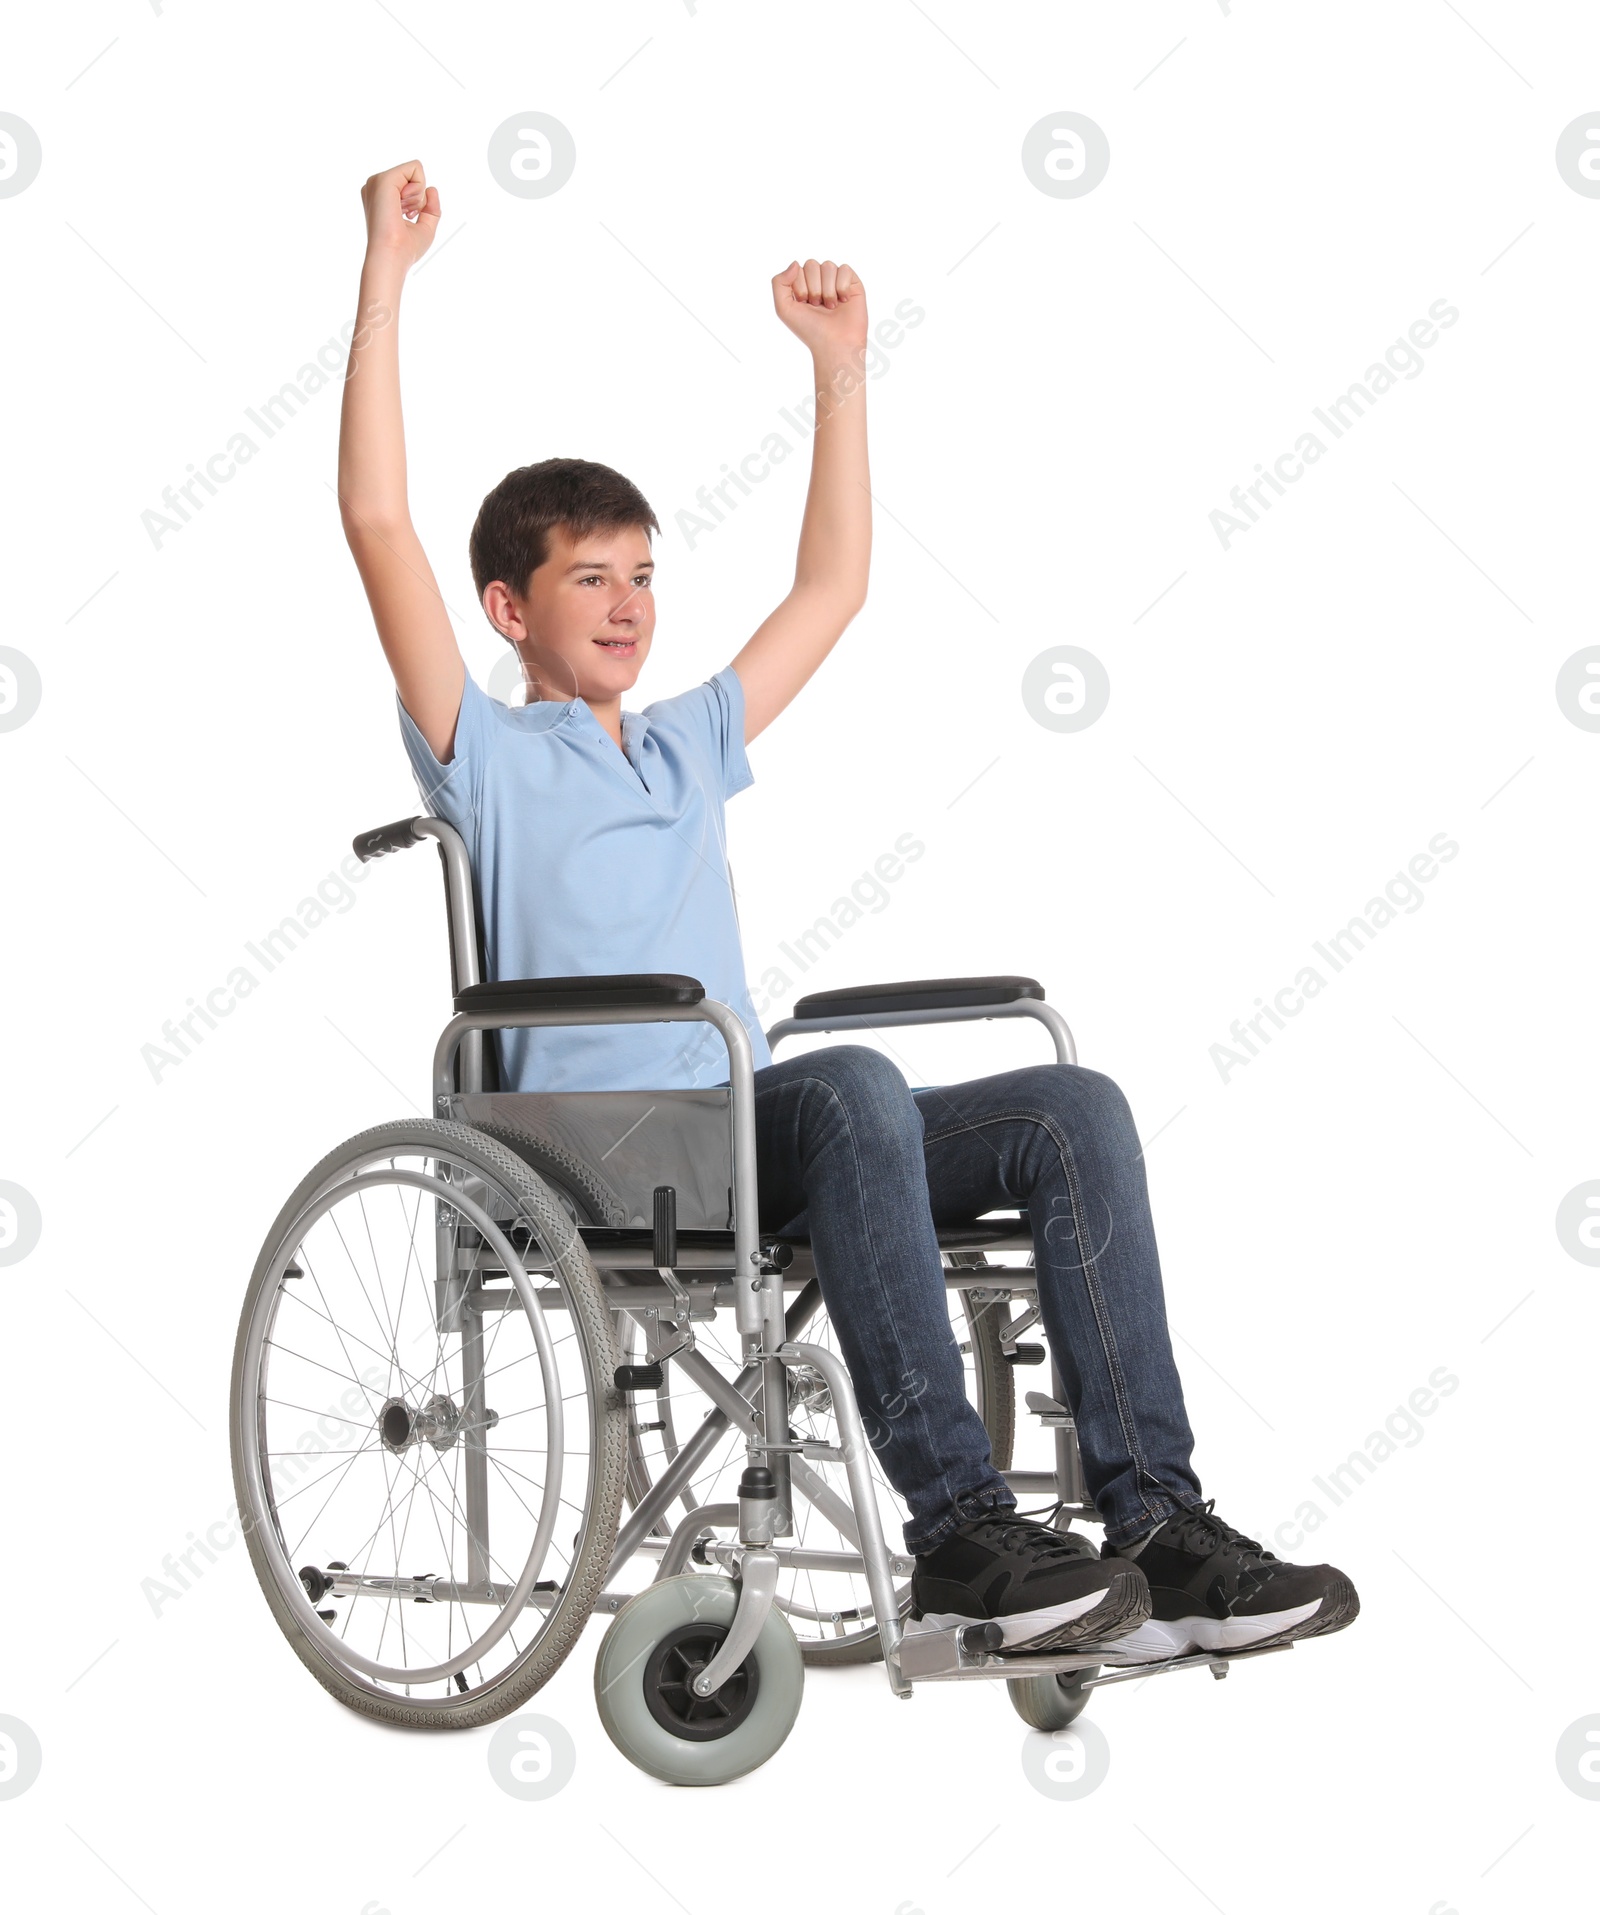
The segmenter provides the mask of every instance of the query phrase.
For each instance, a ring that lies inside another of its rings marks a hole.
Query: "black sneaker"
[[[1322,1635],[1346,1627],[1360,1613],[1358,1596],[1349,1578],[1329,1565],[1301,1566],[1287,1563],[1213,1514],[1214,1498],[1196,1507],[1174,1513],[1152,1532],[1134,1559],[1145,1574],[1151,1593],[1152,1615],[1123,1641],[1106,1645],[1109,1655],[1131,1661],[1157,1659],[1200,1651],[1225,1652]],[[1125,1560],[1113,1544],[1103,1546],[1102,1560]]]
[[[1102,1559],[1084,1538],[1060,1532],[1003,1507],[963,1524],[933,1550],[915,1557],[910,1615],[912,1623],[930,1631],[976,1620],[992,1620],[1000,1624],[1005,1651],[1063,1649],[1126,1633],[1150,1614],[1150,1596],[1142,1568],[1134,1561]]]

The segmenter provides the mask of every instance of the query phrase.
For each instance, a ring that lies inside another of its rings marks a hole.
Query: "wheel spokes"
[[[589,1417],[567,1418],[567,1405],[593,1398],[583,1344],[572,1325],[545,1321],[568,1306],[559,1276],[526,1272],[504,1235],[507,1220],[528,1224],[541,1263],[553,1260],[519,1201],[489,1183],[478,1165],[421,1150],[362,1165],[307,1206],[297,1239],[275,1261],[280,1274],[261,1312],[252,1391],[264,1520],[258,1528],[280,1584],[298,1576],[314,1601],[346,1606],[318,1610],[329,1660],[414,1695],[413,1681],[448,1694],[505,1675],[542,1631],[591,1519],[593,1444]],[[481,1457],[485,1535],[472,1538],[468,1491],[474,1457]],[[441,1266],[435,1229],[443,1218],[450,1259]],[[468,1377],[466,1344],[476,1338],[477,1384]],[[473,1540],[486,1567],[474,1579],[467,1560]],[[362,1657],[388,1672],[375,1677],[358,1667]],[[532,1586],[508,1614],[519,1584]],[[302,1307],[283,1316],[286,1297]]]

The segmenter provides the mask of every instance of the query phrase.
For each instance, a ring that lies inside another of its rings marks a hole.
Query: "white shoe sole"
[[[1196,1652],[1221,1653],[1241,1650],[1293,1630],[1315,1615],[1322,1605],[1320,1599],[1260,1617],[1187,1617],[1171,1623],[1151,1618],[1136,1628],[1095,1647],[1109,1661],[1121,1663],[1164,1660]]]
[[[1074,1601],[993,1619],[1001,1632],[1003,1649],[1010,1650],[1024,1648],[1041,1639],[1053,1636],[1067,1626],[1076,1623],[1105,1601],[1110,1589],[1100,1589]],[[988,1619],[955,1613],[945,1614],[928,1613],[920,1621],[907,1619],[904,1627],[907,1634],[939,1631],[983,1623]]]

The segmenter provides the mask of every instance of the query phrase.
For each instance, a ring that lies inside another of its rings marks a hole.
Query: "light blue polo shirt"
[[[724,801],[754,782],[744,749],[744,689],[731,665],[686,692],[622,714],[622,752],[583,700],[538,702],[513,709],[488,696],[467,673],[450,765],[440,764],[396,693],[403,738],[424,804],[462,834],[474,869],[490,979],[633,973],[686,973],[735,1010],[748,1030],[757,1069],[772,1058],[748,991],[726,852]],[[523,1091],[707,1088],[729,1081],[727,1048],[714,1025],[685,1022],[560,1026],[499,1032],[504,1088]]]

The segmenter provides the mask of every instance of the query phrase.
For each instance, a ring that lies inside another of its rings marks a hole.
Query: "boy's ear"
[[[485,586],[481,600],[482,609],[491,624],[511,644],[517,643],[516,635],[503,629],[507,623],[521,624],[522,620],[514,599],[503,581],[493,580]]]

